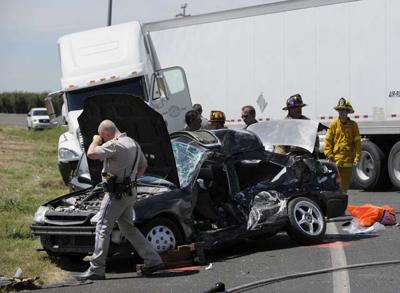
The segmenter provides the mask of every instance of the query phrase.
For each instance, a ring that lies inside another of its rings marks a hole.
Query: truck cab
[[[58,41],[62,75],[61,80],[61,91],[49,95],[46,99],[46,106],[51,117],[55,118],[52,98],[56,95],[62,95],[63,103],[63,119],[67,124],[68,130],[60,136],[58,146],[58,166],[64,182],[68,184],[71,174],[75,168],[83,151],[83,143],[77,119],[81,114],[86,98],[94,95],[119,93],[120,94],[129,94],[139,97],[160,113],[167,123],[169,132],[173,132],[184,128],[184,114],[191,109],[192,105],[185,74],[181,67],[172,67],[164,69],[158,68],[157,56],[152,47],[150,36],[143,35],[141,25],[138,21],[126,23],[62,36]]]

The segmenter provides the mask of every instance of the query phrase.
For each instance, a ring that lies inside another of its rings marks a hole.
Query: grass
[[[29,131],[23,128],[0,126],[0,252],[0,275],[13,276],[18,267],[22,269],[24,277],[32,277],[39,276],[43,283],[57,282],[65,278],[65,274],[47,254],[36,250],[41,247],[39,240],[31,236],[29,227],[36,209],[45,202],[67,192],[68,188],[63,184],[57,166],[57,144],[59,135],[66,130],[62,128],[55,128],[43,131]]]

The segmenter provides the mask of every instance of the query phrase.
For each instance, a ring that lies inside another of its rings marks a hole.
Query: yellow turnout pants
[[[353,169],[352,167],[338,167],[338,170],[341,178],[341,182],[340,186],[342,191],[346,193],[350,186],[352,181]]]

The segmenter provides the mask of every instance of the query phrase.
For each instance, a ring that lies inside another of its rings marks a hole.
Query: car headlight
[[[33,222],[36,224],[44,224],[45,222],[45,215],[46,213],[49,209],[49,207],[45,206],[40,206],[36,212],[33,218]]]
[[[35,123],[39,121],[37,119],[33,119],[34,124]]]
[[[79,160],[79,156],[75,151],[68,149],[64,148],[60,148],[59,151],[59,159],[62,160],[68,161]]]

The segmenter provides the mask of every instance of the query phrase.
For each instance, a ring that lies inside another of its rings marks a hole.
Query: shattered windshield
[[[205,150],[199,146],[200,145],[183,142],[184,138],[180,138],[172,141],[172,146],[177,168],[180,185],[181,187],[185,187],[189,185],[193,177],[197,172],[205,158]]]

